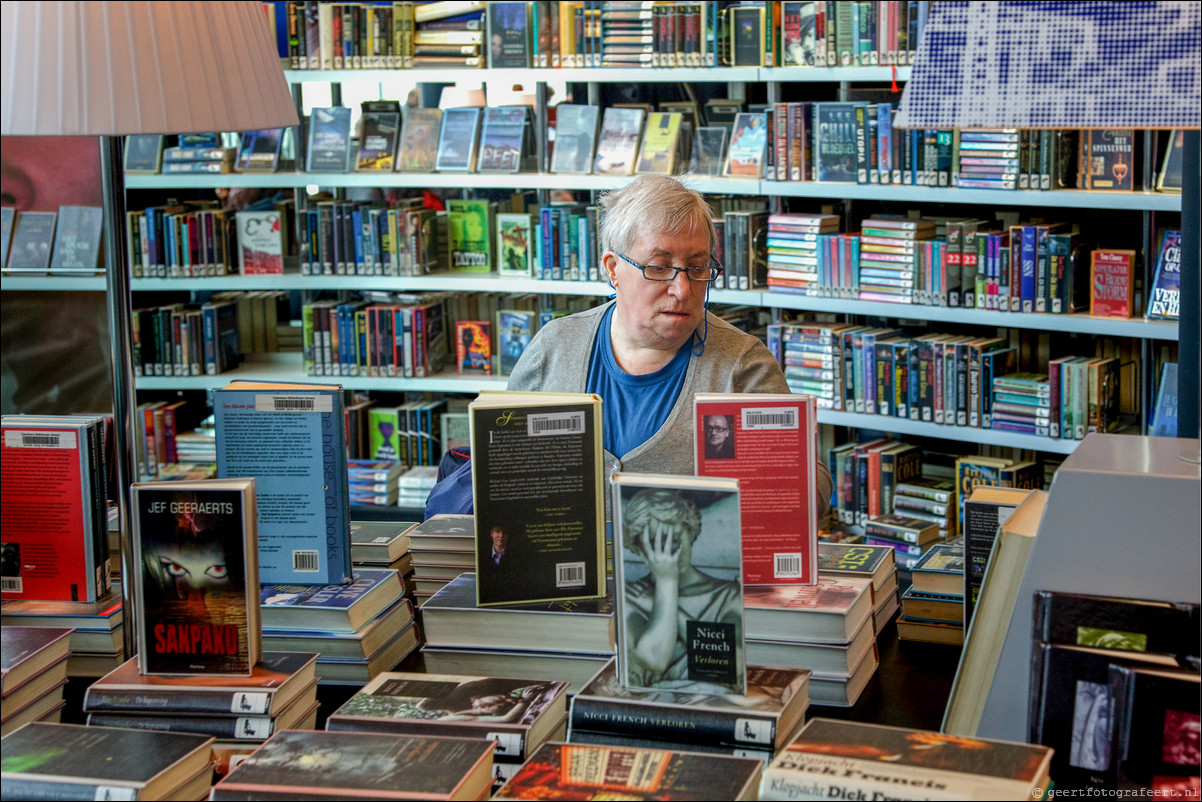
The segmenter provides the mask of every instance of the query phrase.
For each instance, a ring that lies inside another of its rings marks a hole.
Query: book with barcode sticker
[[[485,605],[599,597],[605,594],[604,509],[600,397],[586,393],[530,393],[484,392],[469,404],[471,434],[478,605]]]
[[[217,477],[255,477],[258,515],[258,558],[261,582],[309,585],[345,584],[351,581],[349,498],[342,388],[336,384],[236,381],[214,392]]]
[[[351,583],[323,586],[280,584],[262,584],[260,594],[262,625],[265,631],[302,629],[338,632],[355,632],[400,598],[405,590],[397,570],[388,568],[373,568],[357,567]]]
[[[742,509],[743,580],[745,584],[813,584],[817,579],[816,403],[812,396],[784,394],[730,394],[698,393],[694,399],[696,474],[739,478]]]

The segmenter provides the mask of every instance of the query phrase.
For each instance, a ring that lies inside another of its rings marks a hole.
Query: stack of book
[[[69,638],[70,654],[67,663],[67,676],[99,677],[124,661],[124,619],[121,595],[117,588],[95,602],[56,602],[6,599],[0,602],[0,628],[29,627],[72,628]]]
[[[769,324],[767,343],[780,362],[791,391],[813,395],[819,408],[841,410],[843,406],[843,377],[844,365],[840,343],[842,332],[855,327],[850,324],[813,322]]]
[[[807,290],[815,286],[818,278],[819,249],[823,234],[838,233],[841,219],[835,215],[772,214],[768,218],[766,283],[768,287],[781,287],[799,290]]]
[[[963,546],[938,543],[930,548],[911,569],[911,586],[902,595],[902,614],[897,623],[899,637],[903,639],[956,644],[963,643],[965,627],[964,618],[964,583],[965,563]]]
[[[936,524],[939,529],[939,539],[946,539],[950,533],[955,532],[955,484],[952,480],[923,477],[919,477],[906,482],[900,482],[895,486],[894,505],[894,512],[908,517],[921,519]]]
[[[475,571],[475,552],[474,515],[437,514],[431,517],[409,531],[415,589],[415,600],[420,607],[433,595],[454,578],[465,572]]]
[[[935,226],[934,221],[894,217],[873,217],[864,221],[861,229],[858,271],[859,299],[907,303],[912,303],[919,266],[919,243],[934,238]]]
[[[1013,129],[960,129],[959,134],[960,157],[958,168],[960,186],[999,189],[1039,189],[1038,185],[1030,188],[1028,176],[1025,172],[1022,176],[1022,187],[1019,186],[1020,158],[1020,131]],[[1050,189],[1050,173],[1049,169],[1049,185],[1043,188]],[[1021,137],[1026,138],[1027,132],[1023,131]]]
[[[865,543],[872,545],[885,545],[894,548],[896,561],[901,570],[910,570],[926,551],[940,539],[938,525],[925,519],[894,513],[873,518],[864,524]]]
[[[898,573],[894,549],[887,546],[824,542],[820,541],[818,545],[818,562],[819,576],[841,577],[846,576],[870,579],[873,599],[873,620],[875,632],[879,634],[899,608],[899,592]]]
[[[205,174],[233,172],[237,150],[233,148],[219,147],[201,147],[177,146],[164,149],[162,159],[162,173],[167,174],[184,174],[201,173]]]
[[[439,466],[426,464],[413,466],[400,476],[398,487],[397,506],[416,509],[424,509],[427,498],[437,482]]]
[[[353,583],[346,585],[263,585],[261,592],[261,611],[264,646],[271,648],[302,648],[319,653],[317,672],[323,684],[362,685],[381,672],[390,670],[415,649],[418,641],[411,602],[404,596],[405,588],[395,569],[355,568]]]
[[[69,653],[69,628],[5,626],[0,632],[0,735],[4,735],[31,721],[57,722],[64,706],[63,690],[67,680],[67,661]]]
[[[454,68],[480,68],[485,66],[486,60],[482,52],[484,11],[472,11],[462,14],[452,12],[450,16],[443,16],[437,19],[426,18],[424,14],[414,14],[416,25],[413,34],[413,46],[412,67],[441,69]]]
[[[538,681],[530,679],[395,672],[387,672],[380,675],[329,716],[326,723],[327,730],[494,739],[494,786],[509,778],[544,743],[551,739],[563,741],[567,730],[567,683],[560,681]]]
[[[994,377],[992,384],[991,428],[1001,430],[1049,437],[1051,390],[1048,374],[1017,372]]]
[[[811,669],[809,692],[812,704],[845,707],[853,705],[875,671],[878,663],[873,615],[872,580],[865,578],[820,576],[816,585],[758,585],[744,587],[744,610],[747,658],[749,665]]]
[[[372,506],[392,506],[397,504],[400,475],[407,469],[405,463],[397,461],[378,460],[348,459],[348,492],[351,505]]]
[[[230,756],[247,754],[277,730],[314,728],[317,710],[315,660],[314,652],[266,652],[249,676],[159,675],[139,673],[136,660],[129,660],[94,683],[85,692],[83,708],[89,726],[192,733],[217,739],[214,745],[219,772],[228,768]]]
[[[412,592],[412,557],[408,532],[419,524],[408,522],[380,521],[376,522],[361,522],[351,521],[351,554],[352,566],[356,568],[380,568],[396,570],[405,584],[407,594]]]
[[[588,682],[614,653],[612,637],[614,600],[611,587],[603,599],[544,602],[479,607],[476,602],[476,574],[463,572],[421,604],[422,625],[426,641],[420,652],[427,672],[569,681],[572,693]]]
[[[747,666],[747,695],[697,693],[622,687],[617,678],[615,663],[612,659],[572,698],[569,741],[575,743],[725,753],[771,760],[777,750],[796,736],[809,704],[809,681],[811,673],[808,669]]]

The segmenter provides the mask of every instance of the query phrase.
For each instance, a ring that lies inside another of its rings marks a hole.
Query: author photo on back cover
[[[732,459],[735,455],[734,420],[732,415],[707,415],[703,417],[704,436],[704,455],[706,459]]]

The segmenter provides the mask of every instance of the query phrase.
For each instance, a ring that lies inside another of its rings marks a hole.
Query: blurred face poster
[[[0,295],[0,407],[3,413],[62,414],[111,411],[111,374],[104,292],[68,292],[6,291]],[[57,212],[61,206],[102,206],[98,137],[0,137],[0,205],[13,208],[18,215],[26,211]]]

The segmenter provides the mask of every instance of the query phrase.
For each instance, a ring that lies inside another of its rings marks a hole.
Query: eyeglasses
[[[673,282],[679,273],[684,272],[689,280],[703,283],[713,281],[722,271],[722,265],[711,256],[709,266],[692,266],[679,268],[675,267],[654,265],[642,265],[615,251],[615,255],[638,269],[646,280],[665,282]]]

